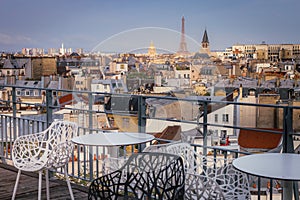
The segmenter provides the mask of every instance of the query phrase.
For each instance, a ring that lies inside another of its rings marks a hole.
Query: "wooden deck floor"
[[[16,199],[19,200],[37,199],[38,181],[38,174],[22,172],[17,192]],[[11,199],[16,178],[17,174],[17,170],[12,166],[0,163],[0,200],[6,200]],[[61,180],[50,180],[50,199],[63,200],[70,199],[69,191],[66,182]],[[87,199],[88,193],[88,188],[86,187],[76,185],[72,184],[73,192],[75,199]],[[42,199],[46,199],[45,181],[43,178]]]

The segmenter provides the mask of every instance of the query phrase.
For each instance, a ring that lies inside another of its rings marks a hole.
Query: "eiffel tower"
[[[185,40],[185,26],[184,28],[185,20],[183,15],[182,20],[182,24],[181,35],[181,39],[179,49],[177,53],[178,55],[183,56],[188,56],[190,54],[187,49],[187,44]]]

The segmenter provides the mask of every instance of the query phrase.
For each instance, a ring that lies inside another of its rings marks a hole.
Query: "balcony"
[[[6,86],[2,88],[8,93],[1,101],[2,111],[0,115],[0,154],[2,163],[0,170],[4,170],[2,174],[11,174],[10,178],[1,176],[0,183],[7,183],[5,198],[10,198],[16,175],[12,169],[10,149],[13,145],[14,139],[20,135],[38,132],[44,129],[55,119],[63,119],[77,122],[80,126],[78,135],[84,135],[118,127],[119,131],[138,132],[146,132],[156,135],[156,142],[170,142],[177,137],[173,136],[163,137],[157,132],[162,132],[166,126],[181,126],[181,132],[186,133],[196,151],[206,156],[216,157],[230,157],[235,158],[252,153],[243,150],[229,147],[235,146],[219,146],[222,141],[220,137],[228,136],[233,145],[238,139],[238,134],[242,131],[253,131],[282,134],[282,153],[294,152],[298,144],[299,131],[298,124],[300,107],[289,104],[255,104],[242,102],[230,97],[216,99],[206,98],[180,98],[156,96],[124,95],[119,94],[97,93],[79,91],[57,90],[38,88],[42,95],[39,100],[32,101],[17,95],[16,91],[33,88],[27,87]],[[74,192],[75,198],[86,197],[87,185],[95,178],[102,175],[102,158],[107,156],[110,149],[77,145],[68,166],[68,174],[77,186]],[[274,180],[261,180],[258,177],[252,185],[253,199],[260,199],[267,195],[277,199],[281,191]],[[249,126],[250,117],[247,122],[240,120],[243,118],[241,110],[245,113],[247,109],[254,112],[261,124],[265,124],[269,128],[275,128],[281,130],[260,130],[265,127]],[[143,150],[145,144],[119,147],[118,152],[122,155],[128,155]],[[19,192],[24,195],[24,199],[29,198],[26,187]],[[52,180],[60,176],[60,170],[52,173]],[[28,179],[31,185],[36,185],[37,179]],[[193,127],[194,133],[190,135],[188,130]],[[116,105],[120,100],[125,101],[120,105]],[[266,116],[271,113],[271,120]],[[57,198],[63,199],[68,197],[61,196]],[[31,196],[37,196],[32,192]],[[57,191],[54,185],[53,190]]]

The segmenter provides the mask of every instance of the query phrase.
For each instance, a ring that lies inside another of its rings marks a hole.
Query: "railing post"
[[[91,92],[88,93],[89,105],[89,111],[88,109],[89,117],[89,132],[91,135],[93,128],[93,96]]]
[[[288,106],[284,107],[284,113],[283,130],[284,130],[283,137],[283,153],[292,153],[294,152],[293,135],[293,109],[291,106]]]
[[[146,113],[146,106],[145,97],[144,99],[142,95],[138,96],[138,132],[141,133],[145,133],[146,131],[146,117],[145,119]],[[140,152],[144,149],[146,145],[145,144],[141,144],[139,145],[138,146],[138,151]]]
[[[12,87],[12,101],[13,117],[13,139],[16,139],[17,138],[16,119],[17,108],[16,103],[17,103],[16,100],[16,88],[14,87]]]
[[[88,93],[89,105],[88,109],[89,123],[89,134],[92,134],[93,126],[93,115],[92,111],[93,107],[93,97],[91,92]],[[89,150],[89,166],[90,176],[90,180],[94,179],[93,178],[93,162],[94,156],[93,156],[95,152],[92,151],[96,148],[91,147],[93,146],[88,146]],[[103,147],[103,156],[105,156],[105,152],[104,151],[105,147]],[[104,165],[102,161],[102,166]],[[97,150],[95,151],[98,151],[98,147]],[[104,173],[104,172],[105,171],[101,172]],[[103,166],[102,168],[104,169]]]
[[[52,108],[53,110],[52,105],[52,90],[46,90],[46,114],[47,112],[46,117],[47,128],[50,124],[51,124],[53,120],[52,117]]]
[[[146,131],[146,117],[145,119],[146,111],[146,106],[145,97],[144,99],[142,95],[138,96],[138,132],[143,133],[147,132]]]
[[[203,102],[203,147],[204,145],[203,151],[203,155],[206,156],[207,154],[207,133],[208,127],[207,129],[208,115],[207,117],[208,113],[208,102],[204,101],[206,102]],[[199,125],[199,122],[198,123]]]
[[[294,153],[293,134],[293,107],[289,106],[284,107],[284,114],[283,127],[284,131],[283,136],[283,153]],[[285,194],[288,193],[292,193],[292,189],[294,192],[294,198],[298,200],[299,198],[298,183],[296,182],[292,182],[292,183],[284,181],[283,183],[284,187],[283,195],[285,198]]]

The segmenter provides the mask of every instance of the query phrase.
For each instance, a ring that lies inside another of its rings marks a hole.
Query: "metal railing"
[[[95,115],[100,113],[113,116],[116,115],[129,117],[133,116],[137,118],[136,132],[146,132],[148,120],[155,120],[172,123],[181,123],[194,125],[201,137],[202,144],[193,144],[196,150],[206,155],[211,154],[216,157],[220,155],[226,157],[230,154],[234,157],[238,157],[241,154],[248,154],[250,153],[236,150],[225,149],[213,146],[207,143],[211,128],[225,128],[235,134],[240,130],[247,130],[269,132],[278,134],[282,134],[283,153],[294,152],[294,142],[293,137],[300,136],[300,134],[294,131],[293,121],[296,119],[294,113],[299,112],[300,107],[288,105],[278,105],[245,103],[234,101],[214,101],[210,99],[197,99],[168,97],[144,95],[113,94],[85,91],[58,90],[43,88],[37,88],[10,86],[3,86],[3,91],[7,92],[6,99],[0,100],[2,107],[2,111],[0,115],[0,154],[2,162],[9,162],[11,159],[10,149],[12,148],[14,139],[20,135],[35,133],[45,129],[55,119],[63,119],[62,115],[55,114],[58,110],[65,109],[71,111],[77,115],[82,114],[84,119],[76,119],[81,120],[78,135],[91,134],[102,130],[94,120]],[[98,147],[92,147],[77,145],[73,155],[69,163],[69,175],[79,182],[88,182],[101,175],[101,161],[107,149]],[[272,108],[278,113],[282,114],[276,124],[281,127],[283,131],[278,131],[262,130],[257,128],[243,127],[238,123],[237,109],[243,106],[261,108]],[[94,102],[96,97],[106,98],[107,97],[122,97],[128,99],[133,98],[137,100],[137,107],[132,110],[116,110],[110,109],[98,110],[93,109]],[[154,111],[152,102],[174,102],[184,106],[175,107],[180,110],[178,113],[192,112],[191,117],[187,118],[178,115],[170,117],[157,114],[158,110]],[[233,123],[218,123],[211,119],[211,112],[226,106],[232,106]],[[24,100],[20,101],[21,97],[17,95],[17,90],[30,89],[38,90],[45,94],[41,98],[41,103],[34,103],[30,100]],[[71,100],[74,105],[82,104],[82,107],[68,107],[61,105],[58,101],[57,95],[71,95]],[[121,147],[123,154],[129,154],[137,150],[139,151],[143,149],[144,145]],[[23,116],[24,108],[36,110],[37,114]],[[191,105],[192,111],[187,111],[185,105]],[[258,185],[258,194],[260,194],[260,185]],[[168,142],[168,140],[164,140],[156,139],[160,141]],[[270,186],[272,189],[272,180]],[[215,110],[212,109],[215,105]]]

